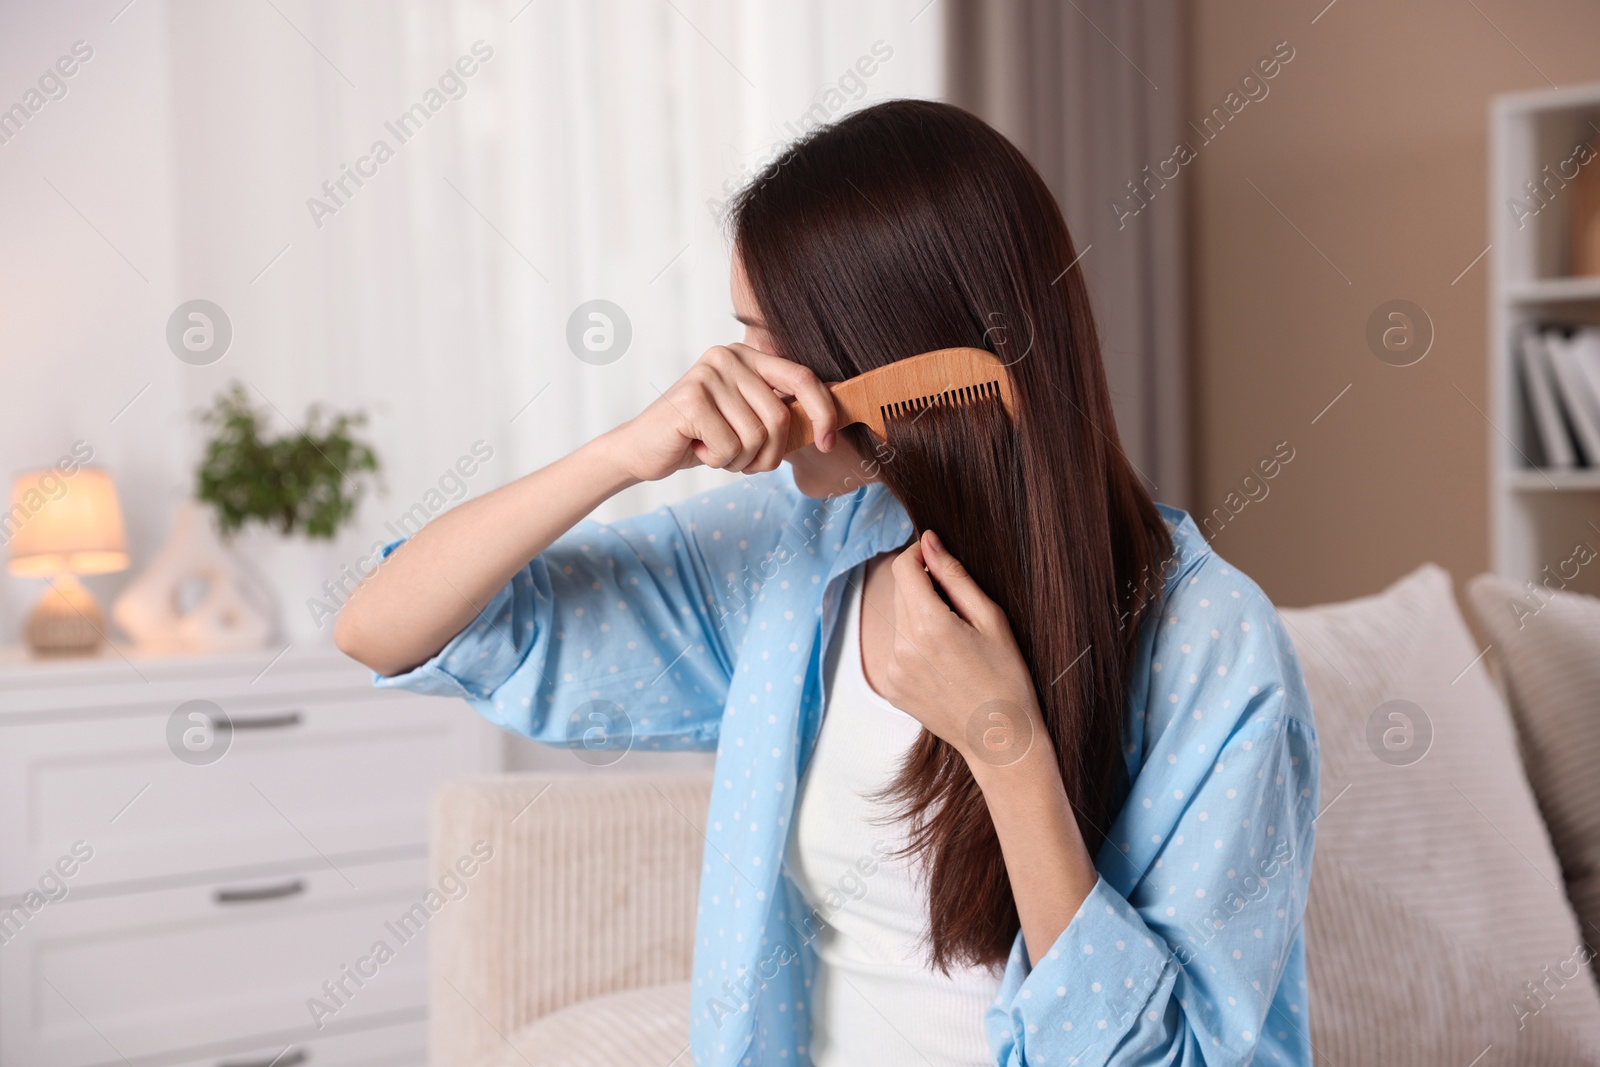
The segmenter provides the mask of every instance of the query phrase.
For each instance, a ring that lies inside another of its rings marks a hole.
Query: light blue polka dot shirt
[[[425,665],[376,684],[465,698],[489,721],[534,740],[570,746],[593,742],[595,721],[630,728],[634,748],[717,751],[701,872],[692,993],[691,1048],[699,1067],[808,1063],[809,995],[818,920],[781,867],[800,779],[818,732],[825,702],[821,658],[833,631],[847,575],[859,562],[907,543],[912,531],[903,507],[879,484],[827,501],[803,497],[785,467],[625,522],[578,525],[515,576],[472,623]],[[1213,553],[1187,514],[1162,506],[1177,548],[1173,563],[1159,576],[1165,603],[1141,634],[1123,729],[1127,797],[1096,859],[1099,880],[1057,942],[1030,968],[1020,933],[983,1024],[996,1065],[1311,1064],[1302,927],[1318,802],[1318,743],[1298,660],[1277,613],[1256,585]],[[920,1062],[911,1033],[905,1063]]]

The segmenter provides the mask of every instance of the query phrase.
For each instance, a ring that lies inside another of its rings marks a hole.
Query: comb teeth
[[[964,407],[986,399],[1000,401],[1002,397],[998,380],[991,380],[974,385],[947,389],[941,392],[884,405],[879,410],[886,424],[890,419],[914,415],[920,417],[920,413],[931,407]]]

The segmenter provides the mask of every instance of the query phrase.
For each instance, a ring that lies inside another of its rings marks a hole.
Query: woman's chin
[[[790,464],[793,478],[796,488],[805,496],[809,498],[818,499],[831,495],[815,476],[812,472],[801,466]]]
[[[845,440],[840,440],[829,453],[819,452],[814,444],[806,446],[790,454],[784,461],[790,468],[797,489],[808,498],[821,499],[846,495],[877,479],[875,469],[862,462],[857,450]]]
[[[820,454],[804,455],[805,449],[784,461],[790,468],[796,488],[807,498],[822,499],[842,495],[858,487],[844,484],[837,471],[824,461]]]

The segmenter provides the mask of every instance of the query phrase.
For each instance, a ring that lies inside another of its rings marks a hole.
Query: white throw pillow
[[[1600,947],[1600,598],[1538,588],[1537,593],[1487,573],[1469,583],[1468,596],[1490,639],[1503,672],[1522,741],[1524,761],[1566,878],[1568,893],[1589,943]]]
[[[1551,844],[1519,759],[1513,724],[1453,601],[1449,574],[1429,563],[1375,596],[1333,605],[1281,612],[1297,648],[1313,704],[1322,750],[1321,804],[1307,920],[1311,1038],[1321,1064],[1593,1064],[1600,1061],[1600,998]]]
[[[580,1001],[543,1017],[510,1038],[506,1046],[482,1067],[645,1067],[693,1067],[687,1048],[691,992],[689,981],[630,990]]]

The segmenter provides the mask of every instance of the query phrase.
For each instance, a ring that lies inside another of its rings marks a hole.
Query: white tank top
[[[798,807],[784,865],[820,922],[816,922],[817,975],[812,991],[810,1054],[816,1067],[860,1067],[867,1064],[927,1063],[937,1067],[984,1067],[993,1063],[981,1021],[1001,982],[999,969],[965,968],[944,976],[927,963],[927,897],[919,860],[891,856],[907,842],[904,826],[894,818],[893,807],[868,797],[891,782],[905,752],[920,734],[920,723],[874,692],[863,674],[860,637],[863,568],[851,574],[825,667],[829,681],[824,718],[814,753],[800,784]]]

